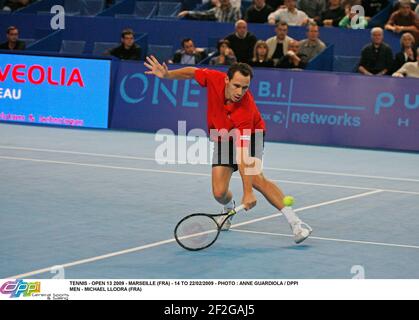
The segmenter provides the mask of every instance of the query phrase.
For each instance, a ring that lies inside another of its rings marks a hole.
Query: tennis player
[[[285,207],[283,201],[284,195],[278,186],[264,176],[261,165],[263,153],[264,138],[266,127],[249,88],[253,73],[252,69],[249,65],[242,63],[236,63],[229,68],[226,74],[219,71],[204,68],[186,67],[170,71],[165,63],[161,64],[154,56],[146,57],[145,65],[149,70],[144,73],[164,79],[178,80],[195,79],[201,87],[206,87],[208,91],[208,102],[207,121],[211,139],[216,143],[212,159],[212,188],[214,197],[223,207],[223,212],[226,213],[235,207],[232,193],[229,189],[229,185],[233,172],[239,171],[242,179],[243,187],[243,195],[242,202],[248,210],[254,207],[257,201],[253,191],[254,188],[261,193],[273,206],[282,212],[290,225],[296,243],[300,243],[310,236],[312,231],[311,227],[299,219],[291,207]],[[230,219],[223,224],[223,230],[228,230],[232,224]]]

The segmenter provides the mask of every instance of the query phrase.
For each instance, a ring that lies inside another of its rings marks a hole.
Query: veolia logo
[[[46,67],[41,65],[12,64],[8,64],[3,67],[0,67],[0,82],[4,82],[10,78],[15,83],[30,83],[33,85],[37,85],[48,84],[54,86],[66,86],[68,87],[77,85],[82,88],[85,86],[82,74],[79,68],[74,68],[70,70],[66,67],[58,68],[54,68],[50,66]]]

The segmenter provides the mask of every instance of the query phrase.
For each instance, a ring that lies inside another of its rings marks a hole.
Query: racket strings
[[[184,220],[177,226],[176,231],[176,239],[181,245],[187,249],[194,250],[205,248],[211,245],[216,239],[218,237],[219,229],[217,222],[212,218],[208,216],[204,215],[196,215],[188,218]]]

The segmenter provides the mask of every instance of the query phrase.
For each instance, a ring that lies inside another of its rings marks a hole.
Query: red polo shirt
[[[261,130],[265,131],[265,124],[255,103],[252,94],[248,90],[239,102],[225,104],[225,82],[226,74],[219,71],[207,69],[197,69],[195,72],[195,80],[203,87],[207,88],[208,103],[207,118],[208,129],[211,134],[211,129],[221,130],[225,130],[229,132],[234,129],[237,129],[236,144],[246,146],[250,140],[250,135],[257,130]]]

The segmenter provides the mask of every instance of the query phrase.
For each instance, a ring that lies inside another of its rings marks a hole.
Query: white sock
[[[289,224],[293,224],[300,221],[300,220],[296,214],[291,207],[284,207],[281,211],[287,220]]]
[[[235,205],[235,203],[233,199],[233,197],[228,203],[224,205],[224,211],[227,212],[233,209],[234,209]]]

